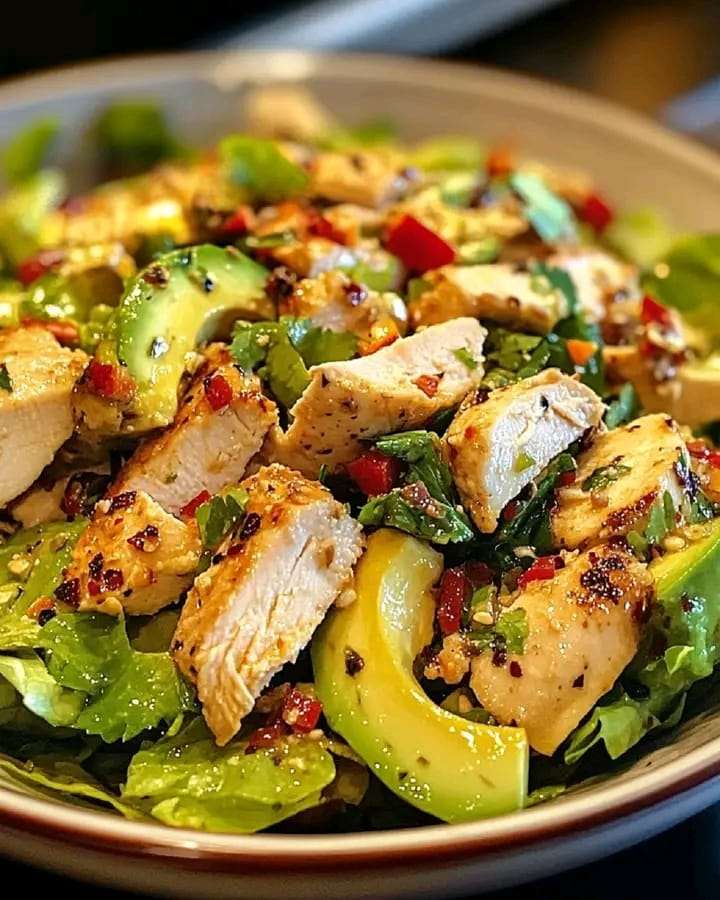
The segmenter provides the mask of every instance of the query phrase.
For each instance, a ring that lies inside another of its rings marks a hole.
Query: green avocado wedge
[[[228,336],[233,322],[238,319],[261,320],[275,318],[274,307],[264,290],[268,270],[233,248],[222,248],[211,245],[200,245],[171,252],[159,257],[130,281],[120,302],[115,323],[117,357],[137,384],[133,428],[137,430],[164,426],[171,422],[177,410],[179,382],[186,366],[187,354],[203,341]]]
[[[367,550],[357,569],[357,599],[349,606],[332,612],[311,644],[316,690],[330,724],[366,762],[374,774],[405,801],[446,822],[467,821],[513,811],[523,807],[526,798],[529,752],[524,729],[477,724],[444,710],[428,698],[413,675],[413,660],[431,638],[435,605],[431,589],[443,570],[442,557],[425,542],[389,529],[380,529],[369,538]]]

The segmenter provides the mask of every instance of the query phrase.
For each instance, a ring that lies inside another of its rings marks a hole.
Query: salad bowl
[[[0,851],[21,861],[108,886],[177,897],[277,897],[289,892],[298,897],[354,897],[445,896],[490,890],[546,875],[608,855],[669,827],[720,799],[720,710],[707,703],[679,727],[643,745],[642,752],[547,803],[504,816],[468,823],[355,834],[265,834],[246,836],[215,834],[132,821],[53,799],[33,787],[20,788],[0,770]],[[0,144],[38,116],[55,115],[64,123],[57,155],[76,189],[85,186],[88,168],[84,135],[93,116],[112,99],[132,97],[158,101],[182,138],[208,145],[241,120],[243,101],[249,89],[272,82],[305,86],[332,111],[351,123],[387,115],[409,140],[433,134],[467,133],[492,141],[515,140],[528,155],[553,163],[591,171],[613,202],[624,208],[661,207],[678,231],[720,230],[720,160],[711,152],[634,115],[573,91],[496,71],[417,60],[364,56],[318,56],[304,53],[259,51],[150,57],[81,66],[10,82],[0,88]]]

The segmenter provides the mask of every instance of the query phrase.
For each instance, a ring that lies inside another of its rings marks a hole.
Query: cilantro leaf
[[[0,363],[0,390],[3,390],[7,392],[12,392],[13,388],[12,382],[6,363]]]
[[[200,506],[196,512],[196,518],[203,546],[209,549],[216,547],[220,542],[243,517],[248,498],[247,492],[241,487],[228,489],[216,495]]]

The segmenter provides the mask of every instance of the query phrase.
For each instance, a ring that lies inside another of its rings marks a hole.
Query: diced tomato
[[[406,214],[389,229],[386,241],[386,247],[391,253],[400,258],[407,269],[420,273],[453,263],[456,251],[446,241],[415,218]]]
[[[561,486],[567,486],[573,484],[576,480],[576,471],[568,471],[561,474],[559,478],[559,482]]]
[[[308,733],[316,727],[322,712],[322,705],[319,700],[293,688],[284,697],[280,718],[296,732],[301,733]]]
[[[587,196],[578,211],[578,214],[581,220],[589,224],[596,232],[601,233],[608,227],[613,220],[615,216],[613,209],[602,196],[594,193]]]
[[[205,394],[209,404],[215,412],[226,407],[232,402],[233,396],[233,391],[231,386],[222,374],[214,373],[204,379],[203,383]]]
[[[499,178],[509,176],[516,166],[515,155],[511,147],[507,145],[501,145],[491,149],[486,160],[485,167],[487,174],[490,178]]]
[[[289,728],[282,720],[275,723],[258,728],[249,735],[246,753],[251,753],[261,749],[265,749],[274,746],[278,741],[289,733]]]
[[[578,366],[585,366],[595,353],[597,349],[596,343],[590,341],[575,339],[567,339],[566,344],[567,350],[570,357],[574,364]]]
[[[687,444],[688,451],[692,457],[701,461],[706,462],[714,468],[720,469],[720,451],[710,448],[702,441],[694,441]]]
[[[463,565],[445,570],[442,577],[440,584],[436,614],[438,625],[443,635],[449,635],[458,631],[461,624],[464,605],[470,594],[472,586]]]
[[[671,311],[665,306],[646,294],[642,299],[641,316],[641,321],[645,324],[656,323],[665,326],[669,326],[673,325]]]
[[[221,230],[222,235],[227,238],[234,238],[246,234],[250,229],[252,221],[252,211],[247,207],[240,206],[224,221]]]
[[[346,464],[347,473],[360,490],[368,496],[374,496],[388,493],[395,485],[402,471],[401,461],[376,450],[368,450],[352,461]]]
[[[28,286],[36,280],[49,272],[63,262],[65,256],[63,251],[55,249],[41,250],[38,254],[28,258],[19,264],[17,268],[17,276],[24,286]]]
[[[312,235],[324,238],[343,245],[347,243],[347,235],[341,230],[336,227],[328,218],[317,212],[312,212],[308,218],[308,232]]]
[[[102,363],[96,359],[92,359],[85,371],[84,380],[91,392],[107,400],[128,401],[133,394],[135,389],[135,384],[132,378],[122,366],[106,363]]]
[[[186,504],[180,509],[180,515],[184,518],[192,518],[195,514],[198,508],[204,503],[211,498],[210,492],[206,490],[202,490]]]
[[[552,556],[538,557],[529,568],[518,577],[518,588],[524,589],[532,582],[540,580],[546,580],[554,578],[557,568],[556,557]]]
[[[428,397],[431,398],[436,395],[439,387],[440,377],[436,375],[421,375],[416,378],[413,383]]]

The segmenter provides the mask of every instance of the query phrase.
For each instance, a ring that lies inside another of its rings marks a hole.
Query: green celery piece
[[[12,266],[16,266],[25,259],[36,253],[39,248],[39,237],[42,226],[47,216],[61,202],[66,192],[66,182],[62,173],[53,169],[44,169],[14,186],[0,198],[0,252]]]
[[[59,131],[59,121],[54,117],[44,117],[35,120],[19,131],[3,149],[2,154],[2,167],[6,181],[10,184],[17,184],[36,174],[42,167]]]
[[[309,178],[305,171],[283,154],[274,141],[241,135],[233,135],[221,140],[218,150],[220,159],[231,181],[235,184],[245,188],[255,200],[277,201],[298,194],[307,186]]]
[[[122,794],[122,801],[142,801],[154,817],[169,825],[238,833],[250,833],[270,826],[303,810],[323,803],[321,792],[335,779],[335,767],[332,756],[319,742],[304,738],[290,744],[280,743],[276,747],[247,754],[245,742],[234,742],[223,748],[218,748],[202,720],[197,718],[174,737],[165,738],[135,754],[130,764]]]
[[[0,655],[0,675],[9,682],[21,696],[23,705],[33,713],[50,724],[56,726],[66,726],[75,724],[85,702],[85,694],[60,686],[48,671],[43,661],[32,651],[19,651],[17,656]]]
[[[42,645],[49,654],[48,671],[62,686],[87,691],[91,700],[75,721],[75,727],[101,736],[104,741],[128,740],[145,730],[176,719],[185,712],[194,708],[191,692],[181,677],[168,653],[142,653],[132,649],[122,620],[96,613],[75,613],[57,615],[42,630]]]

